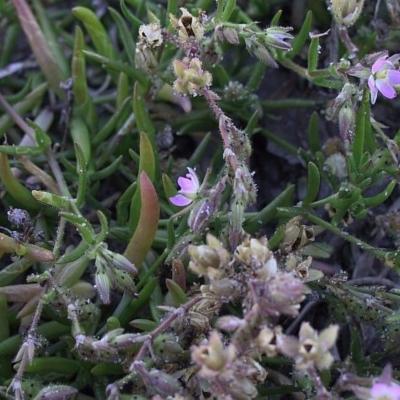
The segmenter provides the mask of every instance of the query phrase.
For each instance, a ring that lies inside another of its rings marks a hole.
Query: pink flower
[[[371,387],[369,400],[400,400],[400,386],[396,384],[392,383],[389,383],[389,384],[377,382]]]
[[[373,64],[371,69],[372,73],[368,79],[368,84],[371,91],[371,103],[373,104],[376,102],[378,91],[385,97],[390,99],[395,98],[397,94],[394,85],[400,85],[400,71],[397,70],[394,64],[399,59],[399,55],[396,55],[389,58],[386,54],[376,60]]]
[[[188,167],[189,173],[184,177],[178,177],[178,184],[180,188],[177,195],[169,198],[169,201],[173,204],[177,206],[181,206],[181,207],[189,205],[197,196],[198,191],[200,186],[198,178],[195,172],[192,168]]]

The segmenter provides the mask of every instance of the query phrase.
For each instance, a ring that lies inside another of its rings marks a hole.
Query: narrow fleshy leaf
[[[187,302],[188,300],[187,296],[178,283],[170,279],[166,279],[166,285],[169,293],[173,302],[173,305],[177,307]]]
[[[66,96],[64,92],[60,87],[60,84],[64,79],[61,71],[47,43],[47,41],[42,32],[28,4],[25,0],[12,0],[22,27],[37,61],[42,71],[46,77],[53,91],[62,99]]]
[[[155,148],[155,129],[153,124],[147,111],[144,99],[144,95],[140,86],[137,81],[134,86],[133,101],[133,109],[135,116],[136,124],[139,131],[145,132],[148,136],[153,148]]]
[[[22,115],[34,108],[40,105],[41,99],[49,87],[47,83],[43,83],[38,86],[27,95],[20,101],[12,106],[14,112]],[[15,121],[10,114],[6,113],[0,117],[0,137],[4,135],[15,123]]]
[[[140,183],[141,205],[139,221],[136,229],[123,255],[139,269],[151,247],[153,241],[157,231],[159,216],[159,206],[157,194],[153,185],[145,171],[140,173]]]
[[[319,51],[319,39],[320,38],[316,37],[311,40],[311,42],[309,47],[308,56],[308,70],[309,72],[314,71],[316,70],[318,65]]]
[[[145,171],[150,180],[154,182],[156,165],[155,164],[154,150],[149,138],[147,134],[141,131],[140,136],[140,153],[138,173],[140,175],[142,171]],[[139,210],[141,206],[141,194],[140,189],[134,193],[135,194],[132,199],[130,211],[129,226],[132,232],[136,229],[138,223],[139,217]]]
[[[309,132],[308,136],[309,140],[309,145],[310,149],[313,154],[320,150],[320,140],[318,128],[318,114],[314,111],[310,118],[309,125]]]
[[[318,194],[320,187],[320,174],[318,168],[314,163],[310,161],[308,164],[308,172],[307,191],[304,198],[302,202],[303,207],[307,207],[310,203],[314,201]]]
[[[88,8],[80,6],[78,6],[74,8],[73,7],[72,12],[76,18],[80,20],[84,25],[89,34],[98,53],[108,58],[113,59],[115,58],[115,54],[113,45],[106,30],[101,22],[93,11]]]
[[[91,131],[95,132],[97,129],[97,116],[88,87],[86,76],[87,74],[85,57],[83,53],[84,45],[84,38],[83,33],[79,26],[77,26],[75,32],[75,36],[72,61],[73,92],[74,100],[74,108],[73,113],[80,116],[85,122]]]
[[[85,197],[87,193],[87,163],[85,157],[81,148],[79,144],[76,142],[74,143],[77,166],[78,181],[78,185],[76,197],[76,204],[78,208],[82,206],[85,201]]]
[[[164,190],[165,193],[167,198],[169,198],[177,194],[177,190],[175,185],[169,177],[168,175],[164,174],[162,175],[162,179]]]
[[[89,130],[87,125],[81,117],[77,116],[73,116],[70,122],[70,133],[73,140],[79,147],[81,150],[87,165],[91,163],[91,139]]]
[[[375,207],[381,204],[389,198],[393,191],[396,185],[396,181],[392,180],[388,185],[382,192],[375,196],[370,197],[368,198],[364,198],[364,201],[365,207]]]
[[[7,155],[0,153],[0,179],[8,193],[22,206],[26,209],[31,210],[36,210],[36,211],[40,209],[40,205],[35,199],[32,195],[30,191],[20,183],[18,179],[14,176],[10,167]]]
[[[296,36],[294,40],[292,42],[292,50],[289,51],[285,53],[285,58],[294,58],[299,53],[309,37],[309,32],[311,31],[312,27],[312,13],[313,12],[309,11],[306,16],[302,26],[299,32]]]
[[[116,24],[120,37],[129,60],[129,62],[133,67],[135,64],[135,42],[130,31],[129,30],[125,21],[119,13],[113,8],[109,7],[110,13]]]
[[[41,0],[33,0],[32,3],[44,36],[46,40],[48,46],[61,72],[61,74],[64,80],[71,75],[69,67],[66,53],[58,40],[58,36],[56,31],[54,22],[51,20],[50,15],[43,6]]]
[[[142,71],[124,63],[121,61],[117,61],[101,55],[90,51],[84,50],[83,53],[88,57],[96,61],[109,69],[114,70],[118,72],[123,72],[125,73],[134,80],[140,82],[143,86],[147,88],[150,83],[149,77],[145,75]],[[117,76],[115,80],[117,81]]]
[[[276,214],[276,208],[282,206],[291,204],[295,185],[290,185],[281,193],[270,203],[263,209],[253,218],[248,221],[245,221],[244,226],[243,226],[246,231],[251,233],[259,230],[261,226],[262,226],[273,218]]]

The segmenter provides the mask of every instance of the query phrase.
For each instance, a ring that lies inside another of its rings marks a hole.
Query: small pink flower
[[[386,54],[376,60],[373,64],[371,70],[372,74],[368,77],[368,84],[371,91],[371,103],[373,104],[376,102],[378,91],[385,97],[390,99],[395,98],[397,94],[394,85],[400,85],[400,71],[397,70],[394,64],[399,59],[399,55],[393,56],[389,58]]]
[[[389,383],[389,384],[377,382],[371,387],[369,400],[400,400],[400,386],[396,384],[392,383]]]
[[[169,198],[169,201],[173,204],[177,206],[181,206],[181,207],[189,205],[197,196],[198,191],[200,186],[198,178],[195,172],[192,168],[188,167],[189,173],[184,177],[178,177],[178,184],[180,188],[177,195]]]

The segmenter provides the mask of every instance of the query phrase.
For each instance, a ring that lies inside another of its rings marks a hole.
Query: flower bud
[[[347,140],[351,142],[353,141],[355,126],[355,112],[354,108],[347,103],[345,103],[341,108],[338,115],[339,123],[339,131],[341,136],[343,140]]]
[[[162,371],[155,369],[150,370],[152,371],[147,371],[144,365],[143,361],[135,361],[133,364],[133,368],[141,377],[146,385],[150,387],[154,391],[164,396],[173,396],[181,392],[182,388],[177,379],[174,377]]]
[[[95,278],[96,288],[103,303],[104,304],[110,304],[110,286],[111,288],[110,280],[107,274],[103,271],[98,269],[95,275]]]
[[[270,297],[275,306],[276,310],[281,313],[287,315],[296,316],[300,307],[300,303],[304,300],[304,295],[306,288],[300,280],[291,274],[286,274],[282,273],[269,278],[267,283]]]
[[[288,51],[292,49],[292,46],[288,43],[285,42],[285,39],[291,39],[295,38],[290,34],[288,32],[294,28],[288,27],[283,27],[273,26],[265,29],[266,36],[264,38],[265,43],[270,46],[283,50]]]
[[[218,25],[215,29],[216,34],[218,38],[221,42],[225,42],[225,41],[231,44],[237,45],[240,43],[239,38],[237,32],[234,28],[230,27],[224,27],[220,25]]]
[[[233,332],[239,328],[243,327],[246,323],[244,320],[234,316],[228,316],[220,317],[217,321],[216,325],[219,329],[224,331],[227,332]]]
[[[52,385],[44,388],[38,393],[34,400],[62,400],[67,399],[72,397],[78,393],[78,389],[69,386],[63,385]]]
[[[96,292],[92,284],[86,281],[80,280],[79,281],[72,285],[70,289],[72,293],[78,296],[82,297],[86,299],[90,299],[94,297],[96,293]]]
[[[231,300],[235,297],[235,293],[237,296],[238,286],[238,282],[232,279],[224,278],[220,279],[215,280],[211,283],[209,288],[211,292],[219,296],[223,299],[227,299]]]
[[[127,258],[120,254],[112,252],[109,252],[110,257],[112,262],[114,266],[122,270],[127,272],[132,275],[136,275],[137,274],[137,270],[133,263],[130,262]]]

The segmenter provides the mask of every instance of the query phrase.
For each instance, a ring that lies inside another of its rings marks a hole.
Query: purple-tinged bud
[[[236,29],[235,29],[231,27],[224,27],[220,25],[219,25],[215,28],[215,32],[217,36],[219,41],[223,42],[227,42],[231,44],[237,45],[240,43],[238,34],[237,33]]]
[[[228,300],[232,300],[240,294],[238,290],[240,286],[238,282],[232,279],[227,278],[217,279],[213,280],[209,287],[209,291],[220,297],[222,301]]]
[[[131,367],[131,369],[137,372],[143,380],[144,382],[151,390],[164,396],[173,396],[182,392],[182,388],[180,384],[177,379],[170,375],[162,371],[156,369],[152,369],[151,371],[146,370],[143,361],[135,361]]]
[[[104,271],[100,270],[98,270],[95,274],[95,278],[96,288],[103,303],[104,304],[110,304],[110,290],[111,286],[109,277],[108,276]]]
[[[113,264],[114,264],[114,266],[122,270],[127,272],[132,275],[136,275],[137,274],[137,270],[134,264],[130,262],[127,258],[120,254],[112,252],[110,252],[110,256]]]
[[[263,62],[271,67],[278,68],[278,65],[271,55],[269,51],[267,49],[263,44],[259,42],[258,38],[254,35],[245,38],[245,42],[247,50],[252,54]]]
[[[295,38],[290,34],[288,32],[294,28],[288,27],[282,27],[275,26],[265,29],[266,36],[265,36],[264,40],[267,45],[273,47],[286,51],[292,50],[292,46],[288,43],[284,41],[287,39],[291,39]]]
[[[267,283],[270,297],[276,308],[279,313],[293,316],[297,316],[300,304],[305,298],[304,294],[307,290],[301,281],[296,277],[291,274],[284,274],[282,273],[270,278]]]
[[[224,331],[227,332],[233,332],[237,330],[237,329],[242,327],[247,323],[244,320],[234,316],[225,316],[218,319],[216,325],[219,329]]]
[[[146,340],[148,339],[148,335],[144,335],[137,333],[127,333],[125,334],[121,334],[110,340],[110,343],[114,346],[121,348],[131,347],[133,345],[137,343],[142,343]]]
[[[355,128],[355,121],[356,117],[354,108],[347,103],[345,103],[340,109],[338,114],[339,124],[339,131],[341,136],[344,141],[346,140],[352,142],[353,140]]]

